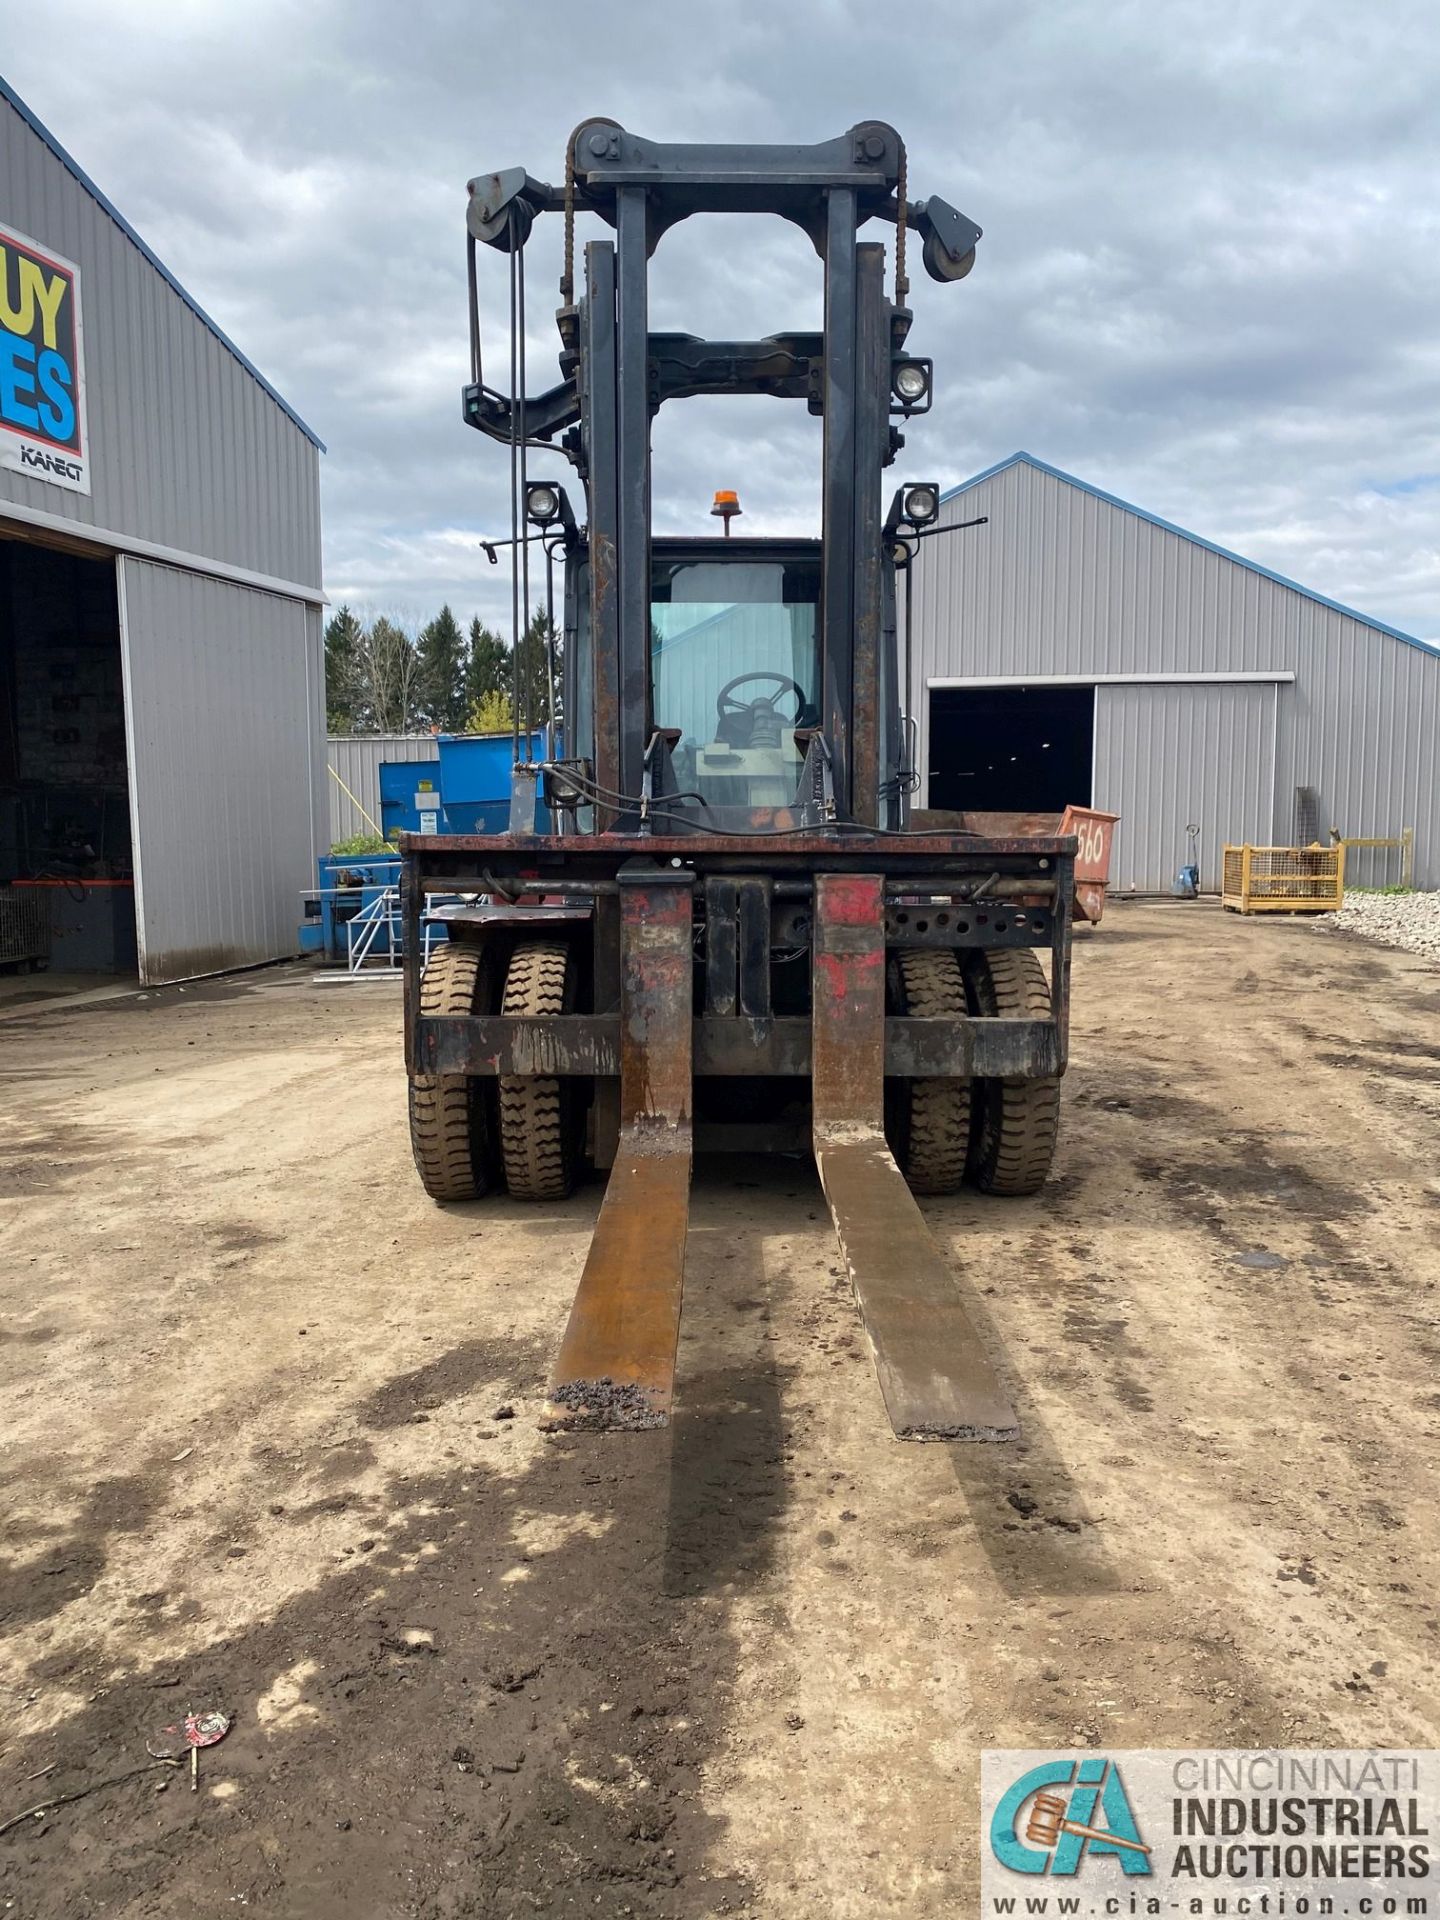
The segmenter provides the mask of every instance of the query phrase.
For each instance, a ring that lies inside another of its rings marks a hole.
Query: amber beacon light
[[[731,490],[717,490],[714,496],[714,501],[710,511],[712,516],[721,517],[724,523],[725,536],[729,538],[731,531],[731,521],[742,513],[737,491]]]

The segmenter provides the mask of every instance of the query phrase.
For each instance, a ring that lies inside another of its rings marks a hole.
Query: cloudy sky
[[[821,140],[868,116],[891,120],[908,141],[912,195],[939,191],[985,227],[977,270],[956,288],[916,275],[914,348],[938,359],[937,409],[910,437],[904,472],[955,482],[1021,447],[1343,601],[1424,637],[1440,638],[1440,13],[1420,0],[1204,0],[916,0],[902,9],[833,0],[697,5],[691,0],[550,0],[549,6],[414,0],[53,0],[6,12],[3,58],[10,82],[322,438],[327,588],[334,599],[424,619],[441,600],[498,618],[509,588],[474,543],[508,524],[505,453],[459,424],[458,391],[466,372],[463,189],[470,174],[513,163],[556,180],[570,128],[597,113],[656,138]],[[816,426],[794,402],[676,402],[656,425],[656,526],[701,531],[714,488],[738,486],[751,531],[814,531],[818,507]],[[653,262],[652,326],[748,335],[819,323],[818,265],[805,239],[783,224],[726,221],[669,235]],[[529,250],[532,385],[552,381],[559,220],[539,223]],[[489,351],[502,350],[505,264],[483,253]]]

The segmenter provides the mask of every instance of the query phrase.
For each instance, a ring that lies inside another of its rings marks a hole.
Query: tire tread
[[[971,1130],[970,1084],[966,1079],[917,1079],[902,1082],[901,1168],[913,1192],[927,1196],[956,1193],[965,1178]],[[896,950],[891,957],[902,1012],[918,1017],[965,1017],[968,1009],[963,977],[953,950],[912,948]]]
[[[474,1083],[468,1076],[417,1074],[410,1079],[409,1116],[412,1152],[425,1192],[439,1203],[480,1198],[488,1188],[483,1165],[483,1126]],[[420,986],[420,1010],[423,1015],[467,1014],[476,1011],[482,976],[482,956],[477,950],[449,941],[435,949],[422,972]]]
[[[564,1198],[572,1189],[576,1171],[573,1131],[562,1084],[558,1077],[506,1075],[499,1078],[499,1133],[507,1187],[512,1197],[535,1200]],[[516,946],[507,970],[502,1001],[503,1014],[535,1017],[558,1016],[570,1010],[573,999],[573,962],[568,948],[561,942],[527,941]]]
[[[970,1165],[971,1176],[982,1191],[1001,1196],[1024,1197],[1038,1192],[1048,1177],[1056,1149],[1060,1111],[1060,1080],[1052,1079],[984,1079],[976,1082],[977,1106]],[[1043,1019],[1051,1015],[1050,989],[1037,956],[1026,948],[1001,948],[978,956],[970,971],[969,982],[975,1012],[1004,1018]]]

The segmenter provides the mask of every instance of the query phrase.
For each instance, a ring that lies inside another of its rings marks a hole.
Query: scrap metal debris
[[[640,1431],[663,1427],[667,1417],[657,1406],[650,1390],[634,1383],[618,1383],[607,1375],[598,1379],[566,1382],[551,1389],[551,1402],[560,1411],[552,1427],[567,1431]]]

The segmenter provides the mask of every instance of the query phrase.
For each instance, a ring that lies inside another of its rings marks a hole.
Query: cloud
[[[936,411],[911,427],[902,471],[953,482],[1022,447],[1376,616],[1427,636],[1440,635],[1440,356],[1433,317],[1440,309],[1439,15],[1407,0],[1367,12],[1333,0],[1254,7],[1248,0],[924,0],[888,17],[852,0],[798,0],[785,12],[736,0],[720,14],[651,0],[555,1],[545,14],[488,0],[397,9],[381,0],[194,0],[104,8],[95,0],[55,0],[9,22],[7,76],[176,272],[330,445],[323,469],[328,589],[362,604],[506,614],[509,582],[471,543],[509,526],[506,454],[462,426],[457,399],[467,362],[463,253],[464,181],[476,171],[515,162],[555,179],[571,126],[598,111],[657,138],[820,140],[867,116],[891,119],[907,138],[912,193],[942,192],[986,227],[975,274],[953,289],[915,275],[916,347],[937,359]],[[709,400],[667,407],[656,431],[656,526],[704,531],[714,487],[738,486],[753,531],[813,532],[818,511],[817,424],[795,403]],[[803,235],[780,225],[725,220],[675,230],[655,255],[653,324],[721,335],[817,324],[819,267]],[[553,380],[558,222],[540,222],[528,253],[532,386]],[[485,256],[484,324],[494,354],[503,353],[505,262]]]

